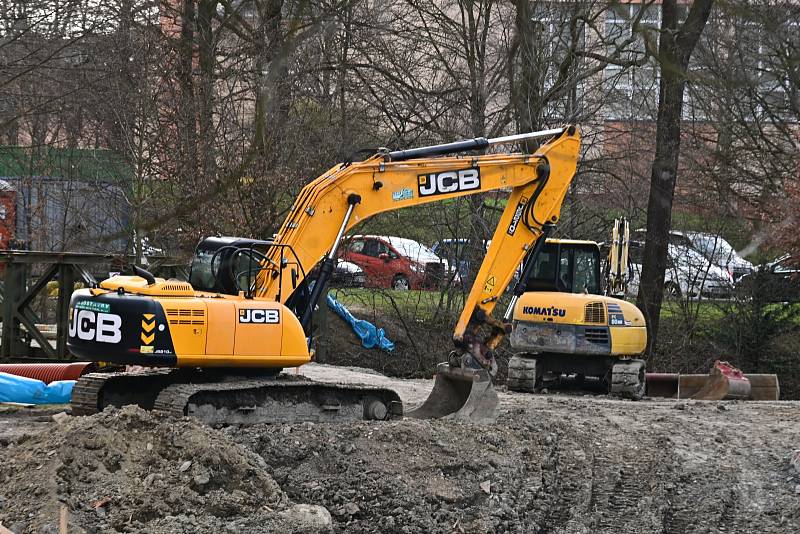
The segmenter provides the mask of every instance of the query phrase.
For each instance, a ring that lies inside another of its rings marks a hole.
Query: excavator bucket
[[[692,399],[703,400],[746,399],[750,397],[751,388],[749,380],[743,375],[741,371],[726,362],[716,361],[704,383],[691,397]]]
[[[772,400],[777,401],[780,397],[780,388],[778,378],[776,374],[746,374],[745,377],[750,381],[751,391],[750,398],[753,400]]]
[[[779,385],[777,375],[771,374],[744,374],[736,368],[726,362],[717,361],[708,375],[699,375],[660,373],[650,373],[646,374],[647,395],[651,397],[658,397],[706,400],[741,399],[760,400],[778,400],[780,395]]]
[[[426,400],[419,406],[405,413],[409,417],[424,419],[444,418],[481,423],[491,423],[497,418],[499,400],[489,374],[486,370],[468,369],[452,366],[448,362],[438,364],[433,389]]]

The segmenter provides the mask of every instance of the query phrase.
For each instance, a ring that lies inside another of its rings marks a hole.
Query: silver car
[[[677,235],[684,235],[690,242],[692,247],[713,263],[729,272],[733,278],[735,283],[740,277],[753,271],[754,267],[752,263],[740,256],[727,240],[717,235],[699,232],[673,232],[670,234]]]
[[[733,277],[728,271],[710,262],[701,254],[691,247],[673,244],[669,244],[668,249],[669,262],[665,275],[665,292],[669,297],[708,298],[729,298],[733,292]],[[633,297],[638,293],[642,266],[642,259],[644,248],[644,242],[631,240],[630,245],[631,279],[628,285],[628,294]]]

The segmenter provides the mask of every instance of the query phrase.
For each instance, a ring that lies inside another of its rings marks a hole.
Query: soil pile
[[[174,420],[130,407],[83,418],[15,417],[0,415],[0,522],[18,532],[57,532],[59,512],[67,507],[71,532],[140,532],[159,533],[206,532],[487,533],[658,533],[755,532],[777,534],[800,531],[800,412],[794,402],[620,401],[601,396],[516,394],[500,391],[501,416],[493,425],[476,425],[444,420],[413,420],[335,424],[300,423],[214,429],[188,419]],[[355,370],[321,366],[308,368],[327,381],[359,381],[396,389],[407,404],[430,389],[431,381],[399,381]]]
[[[330,509],[337,532],[360,533],[393,532],[516,532],[587,533],[800,532],[800,479],[787,458],[799,436],[798,414],[773,408],[782,416],[761,421],[762,404],[718,403],[626,402],[606,399],[509,395],[504,398],[506,409],[496,425],[481,426],[445,421],[407,420],[381,424],[315,425],[303,424],[223,430],[247,447],[262,454],[273,475],[290,498],[302,498]]]
[[[62,424],[53,424],[47,431],[31,436],[16,437],[0,453],[0,503],[0,519],[3,525],[19,532],[56,532],[61,507],[66,506],[69,512],[70,531],[173,532],[227,531],[236,532],[285,532],[314,530],[314,521],[296,509],[271,476],[263,459],[229,440],[222,434],[189,419],[178,421],[152,414],[136,407],[129,406],[120,410],[112,409],[91,417],[73,418],[65,416]],[[324,524],[315,530],[327,530]]]

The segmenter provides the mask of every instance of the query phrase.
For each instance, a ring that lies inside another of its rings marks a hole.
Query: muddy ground
[[[371,532],[669,533],[730,532],[800,533],[800,463],[791,464],[793,451],[800,448],[800,404],[793,402],[709,402],[650,400],[632,402],[578,394],[525,395],[501,392],[501,415],[494,425],[476,425],[440,420],[410,420],[340,424],[289,424],[211,429],[190,420],[175,421],[130,407],[84,418],[52,417],[60,409],[0,408],[0,524],[14,532],[58,532],[59,516],[65,508],[69,532]],[[319,380],[344,380],[393,386],[409,406],[425,397],[432,381],[390,379],[372,372],[311,365],[301,371]]]

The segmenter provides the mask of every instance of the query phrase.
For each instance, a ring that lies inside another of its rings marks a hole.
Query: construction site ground
[[[210,428],[188,419],[174,420],[130,406],[85,418],[60,415],[67,407],[0,407],[0,525],[14,532],[150,532],[155,533],[244,532],[396,532],[645,533],[800,532],[800,422],[800,404],[793,402],[707,402],[667,400],[626,401],[579,393],[517,394],[500,389],[501,413],[495,424],[479,425],[443,420],[405,420],[340,424],[306,423]],[[408,406],[420,402],[430,390],[433,381],[391,379],[367,370],[308,364],[300,371],[313,379],[377,384],[394,388]]]

